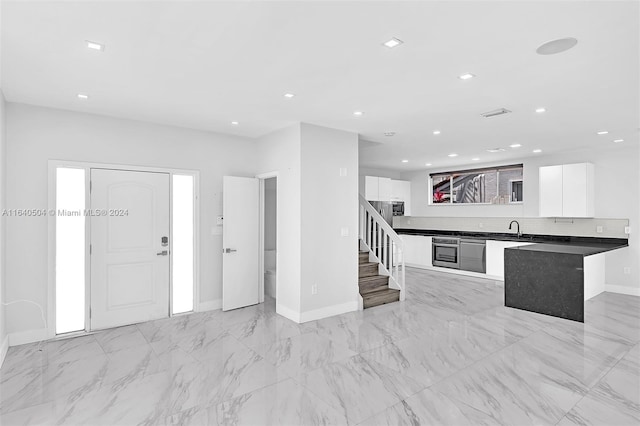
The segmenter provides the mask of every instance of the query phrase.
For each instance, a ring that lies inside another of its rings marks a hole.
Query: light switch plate
[[[341,177],[343,177],[347,176],[347,168],[340,168],[339,172]]]
[[[624,230],[625,234],[630,234],[630,228],[629,226],[625,226]]]
[[[341,230],[341,236],[344,237],[350,236],[349,235],[349,228],[347,227],[342,227]]]
[[[601,226],[597,226],[596,228],[596,232],[598,233],[602,233],[603,231],[603,227]]]
[[[223,216],[217,216],[216,219],[216,225],[221,226],[223,225]]]

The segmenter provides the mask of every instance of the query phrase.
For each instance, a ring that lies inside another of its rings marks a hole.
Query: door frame
[[[265,240],[265,223],[264,219],[265,211],[265,180],[276,177],[276,194],[280,192],[279,183],[278,171],[272,171],[254,176],[259,180],[259,261],[258,265],[260,273],[259,274],[259,303],[264,303],[264,262]],[[277,302],[277,292],[280,270],[278,262],[277,247],[278,236],[276,232],[276,304]],[[276,195],[276,223],[280,207]]]
[[[56,210],[56,168],[68,168],[83,169],[85,173],[85,209],[90,209],[90,189],[91,169],[105,169],[125,171],[165,173],[170,174],[169,185],[169,209],[171,240],[173,242],[173,174],[193,176],[194,180],[194,221],[193,225],[194,239],[194,269],[193,312],[199,312],[200,288],[200,172],[196,170],[117,164],[59,160],[48,160],[48,210]],[[56,245],[56,215],[48,215],[48,261],[47,284],[48,293],[47,308],[47,338],[51,339],[60,336],[72,336],[94,333],[89,330],[90,322],[90,307],[91,295],[90,291],[91,279],[91,266],[90,249],[91,235],[90,220],[85,220],[85,329],[60,335],[56,334],[56,281],[55,277]],[[170,264],[169,273],[169,317],[183,315],[188,313],[173,314],[172,298],[173,292],[172,266]]]

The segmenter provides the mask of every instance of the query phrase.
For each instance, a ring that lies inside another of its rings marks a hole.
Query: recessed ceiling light
[[[353,115],[358,116],[362,116],[363,114],[363,112],[361,111],[354,111]]]
[[[554,40],[547,42],[539,46],[536,50],[537,53],[541,55],[549,55],[561,53],[570,49],[575,46],[579,42],[574,38],[568,37]]]
[[[93,50],[103,51],[105,48],[106,47],[102,44],[95,42],[87,40],[86,41],[86,47]]]
[[[624,141],[624,139],[617,139],[612,141],[615,143],[619,143]]]
[[[285,93],[283,96],[286,98],[290,99],[294,97],[296,95],[292,93]]]
[[[540,153],[543,151],[540,149],[535,149],[531,152],[536,153]]]
[[[392,131],[387,131],[389,132],[384,132],[384,135],[390,137],[394,136],[396,133]]]
[[[546,112],[546,108],[542,107],[540,108],[538,108],[534,111],[537,113],[542,113]]]
[[[403,42],[403,41],[394,37],[387,41],[383,43],[383,45],[389,48],[394,48],[404,43]]]
[[[470,73],[467,73],[460,75],[458,78],[462,80],[467,80],[475,77],[475,75]]]
[[[456,157],[459,155],[456,153],[452,153],[447,155],[449,156],[447,157]]]
[[[512,144],[511,143],[510,148],[518,148],[522,146],[523,145],[519,144],[515,143],[517,144]]]
[[[604,130],[602,131],[598,131],[597,134],[600,135],[605,135],[609,133],[608,131]]]
[[[90,97],[86,94],[81,94],[83,93],[79,94],[78,93],[77,97],[82,100],[86,100]]]
[[[481,159],[479,158],[475,157],[477,158],[472,158],[472,161],[478,161]]]
[[[426,163],[425,166],[428,166],[426,167],[431,166],[433,165],[430,163]]]
[[[234,125],[239,125],[239,122],[237,121],[231,121],[231,124]]]
[[[492,149],[487,149],[487,152],[494,153],[502,152],[507,151],[503,148],[494,148]]]
[[[403,162],[401,163],[407,163],[410,161],[406,159],[405,159],[401,161]]]
[[[438,135],[441,134],[441,131],[437,130],[434,130],[433,133],[434,135]]]

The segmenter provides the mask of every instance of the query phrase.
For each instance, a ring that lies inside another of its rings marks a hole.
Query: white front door
[[[239,308],[259,303],[259,180],[254,178],[247,178],[224,176],[223,181],[223,311]]]
[[[168,240],[170,230],[169,173],[140,172],[117,170],[91,169],[91,243],[90,326],[92,330],[113,327],[162,318],[169,317],[169,300],[170,248]]]

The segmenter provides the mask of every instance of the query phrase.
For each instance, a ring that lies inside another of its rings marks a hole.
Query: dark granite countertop
[[[625,242],[624,244],[614,243],[577,243],[538,243],[522,246],[507,248],[507,250],[517,250],[568,254],[574,254],[586,256],[602,253],[624,247],[629,245]]]
[[[572,254],[580,254],[587,256],[604,252],[628,246],[628,240],[619,238],[605,238],[549,235],[525,234],[519,237],[513,233],[472,232],[395,228],[394,230],[399,234],[412,235],[435,236],[443,236],[486,239],[491,240],[521,242],[531,244],[512,248],[521,250],[538,251]]]

